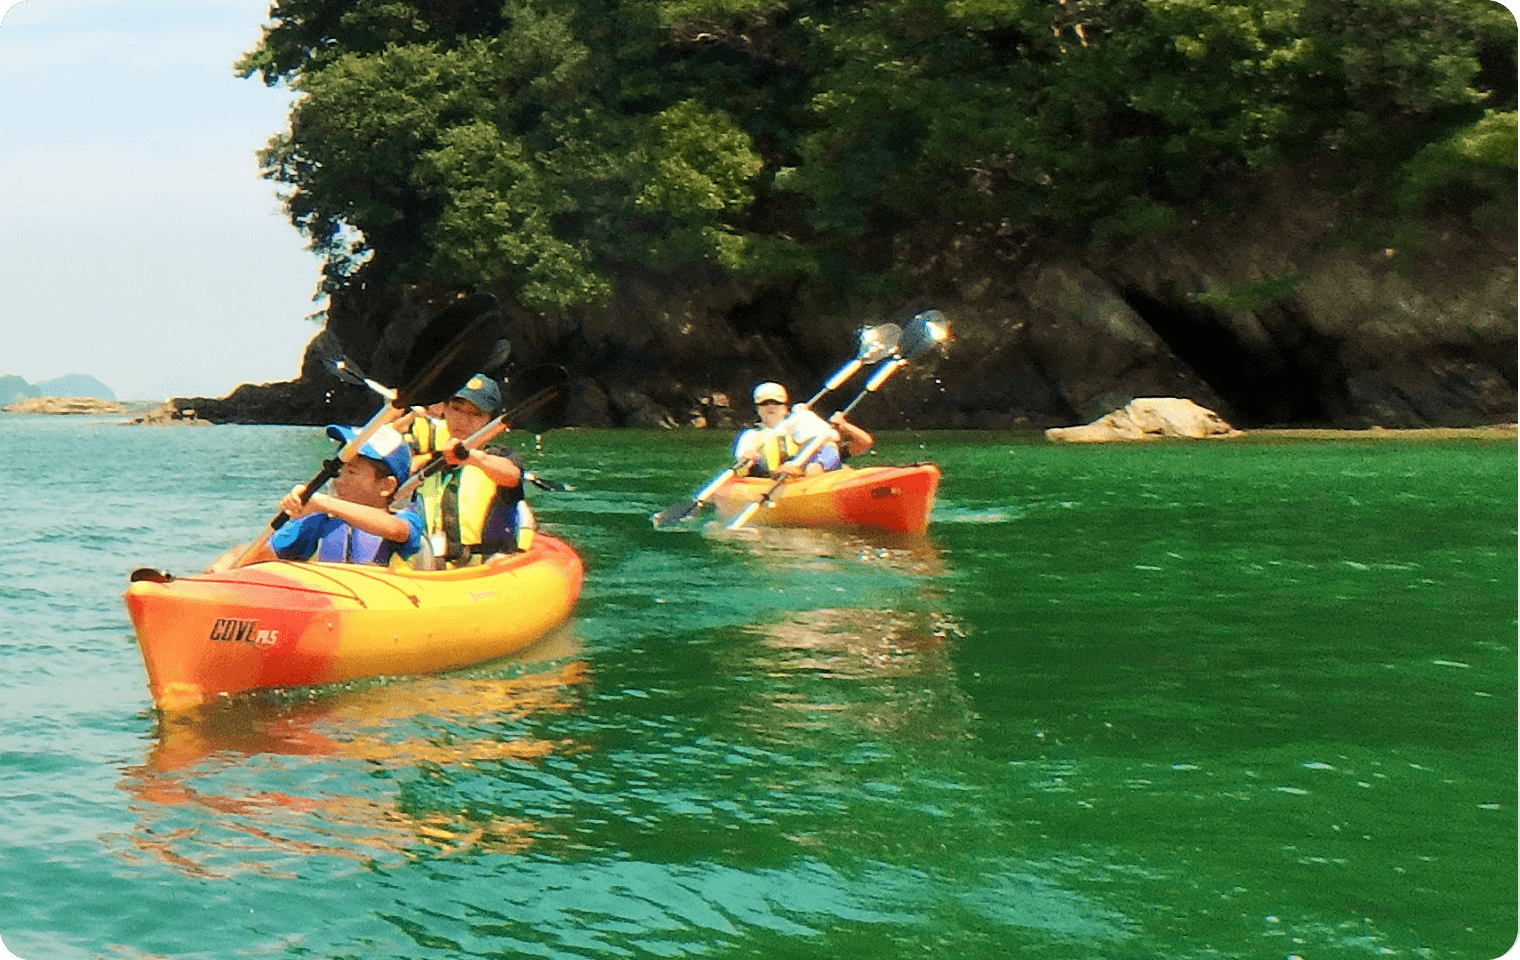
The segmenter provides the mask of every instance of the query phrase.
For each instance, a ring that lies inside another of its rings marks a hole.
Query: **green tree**
[[[330,284],[341,287],[360,266],[385,279],[431,277],[458,285],[513,290],[528,305],[557,310],[605,298],[619,263],[663,270],[700,262],[748,279],[804,281],[818,292],[890,294],[906,283],[903,238],[923,224],[952,224],[961,233],[1056,232],[1066,237],[1120,238],[1170,229],[1188,208],[1224,194],[1245,175],[1311,159],[1337,163],[1367,204],[1406,216],[1457,193],[1480,225],[1514,213],[1515,20],[1488,0],[565,0],[277,0],[263,40],[237,67],[299,93],[288,127],[262,154],[267,175],[284,186],[292,218],[327,258]]]

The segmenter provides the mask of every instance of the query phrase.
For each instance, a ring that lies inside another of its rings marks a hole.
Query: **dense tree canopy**
[[[513,290],[526,305],[552,310],[599,301],[621,263],[661,269],[706,262],[748,279],[805,279],[821,290],[856,285],[887,294],[900,279],[900,236],[921,223],[949,223],[970,234],[1024,236],[1045,232],[1104,240],[1166,231],[1188,207],[1224,200],[1243,175],[1290,163],[1325,162],[1343,177],[1349,195],[1380,216],[1411,216],[1437,201],[1485,225],[1514,214],[1516,21],[1493,0],[276,0],[263,39],[238,68],[299,91],[287,131],[272,139],[262,159],[338,287],[367,259],[387,279],[431,277],[462,286]]]

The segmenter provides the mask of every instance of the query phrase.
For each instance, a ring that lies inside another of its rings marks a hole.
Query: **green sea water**
[[[1512,442],[1226,442],[1072,447],[1005,433],[904,433],[881,436],[876,463],[933,460],[945,474],[929,535],[919,538],[776,530],[652,529],[650,514],[697,491],[726,462],[728,437],[702,432],[561,431],[521,445],[538,472],[575,489],[533,496],[543,527],[578,549],[588,570],[576,618],[529,656],[444,677],[393,680],[230,703],[194,720],[165,721],[153,713],[121,595],[128,571],[143,564],[191,573],[268,521],[281,491],[310,475],[331,446],[313,427],[125,428],[105,421],[0,416],[0,458],[11,489],[0,505],[0,799],[0,941],[21,960],[192,958],[955,958],[1492,958],[1509,951],[1517,932],[1517,456]]]

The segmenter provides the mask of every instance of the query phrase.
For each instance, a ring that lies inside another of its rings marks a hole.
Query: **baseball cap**
[[[463,387],[455,393],[453,397],[464,399],[472,403],[484,413],[493,416],[501,402],[501,392],[495,380],[479,372],[471,377]]]
[[[788,395],[786,390],[781,384],[774,382],[767,382],[759,384],[754,390],[753,400],[756,405],[766,401],[774,401],[784,404],[788,402]]]
[[[397,478],[398,484],[406,482],[410,474],[412,457],[410,449],[401,435],[389,426],[381,426],[359,450],[359,455],[380,462]],[[330,424],[326,431],[328,436],[346,444],[357,436],[358,431],[351,427]]]

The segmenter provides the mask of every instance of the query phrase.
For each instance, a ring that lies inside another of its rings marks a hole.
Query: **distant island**
[[[74,373],[33,384],[18,376],[12,375],[0,376],[0,406],[10,405],[19,401],[43,397],[82,397],[115,402],[117,397],[111,388],[96,378],[85,374]]]

